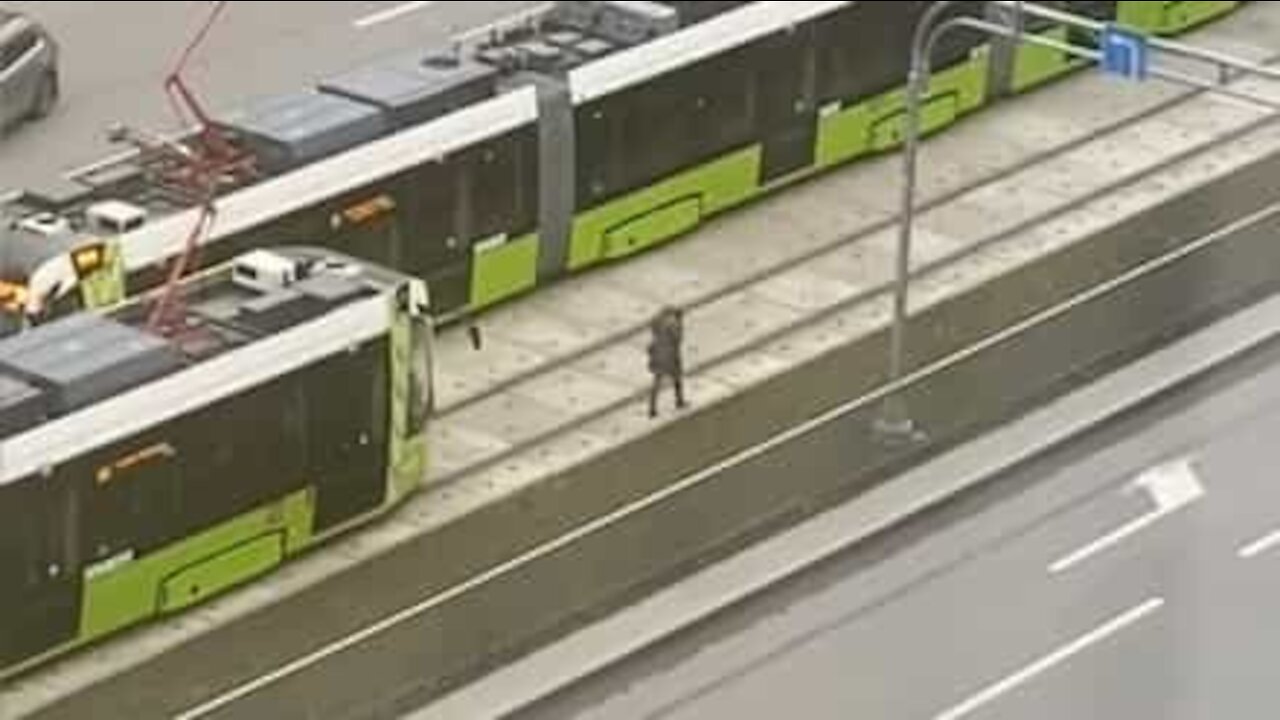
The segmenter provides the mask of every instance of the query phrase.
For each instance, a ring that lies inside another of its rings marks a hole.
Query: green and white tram
[[[325,251],[260,250],[185,281],[181,326],[165,336],[149,330],[150,296],[103,313],[83,313],[54,321],[0,342],[0,588],[0,677],[151,618],[182,610],[257,576],[341,531],[386,512],[421,484],[427,464],[426,428],[430,405],[430,322],[424,283]]]

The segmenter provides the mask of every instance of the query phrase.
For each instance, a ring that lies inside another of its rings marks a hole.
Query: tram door
[[[815,160],[817,128],[817,111],[815,94],[816,72],[816,59],[813,52],[813,27],[803,26],[776,34],[762,42],[754,63],[757,71],[756,94],[757,111],[763,140],[761,183],[767,184],[812,166]]]
[[[376,509],[386,496],[386,461],[389,378],[385,342],[371,342],[354,353],[330,357],[310,372],[303,387],[309,467],[317,489],[316,530],[322,532]]]
[[[67,552],[70,510],[66,492],[56,491],[49,478],[31,478],[6,486],[0,485],[0,668],[9,667],[36,656],[74,638],[79,620],[80,581]]]

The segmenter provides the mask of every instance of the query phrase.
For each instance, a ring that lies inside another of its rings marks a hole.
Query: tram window
[[[900,49],[910,43],[914,27],[926,3],[916,2],[876,3],[855,3],[819,23],[817,33],[818,71],[818,102],[838,100],[864,100],[905,84],[909,59]]]
[[[695,123],[692,96],[682,103],[678,90],[671,86],[668,77],[614,94],[583,107],[578,112],[579,141],[578,154],[578,202],[581,207],[588,207],[644,186],[680,168],[688,162]]]
[[[84,518],[84,553],[88,562],[98,562],[128,551],[139,552],[165,543],[174,532],[172,525],[179,510],[179,467],[176,447],[168,440],[154,435],[122,442],[68,466],[68,471],[80,479],[80,487],[87,488]]]
[[[0,596],[20,598],[22,590],[35,586],[41,581],[42,545],[37,525],[40,513],[32,511],[34,492],[20,484],[0,489],[0,583],[7,588],[17,588],[18,592],[0,593]],[[29,479],[22,481],[23,485],[41,481]],[[0,601],[0,608],[6,604]]]
[[[281,396],[279,404],[282,434],[279,449],[280,456],[285,459],[284,465],[295,470],[283,469],[281,475],[289,475],[293,472],[301,473],[305,460],[307,449],[307,397],[302,384],[292,380]]]
[[[626,98],[623,105],[621,151],[626,159],[623,166],[626,173],[622,183],[625,189],[630,190],[645,186],[682,168],[690,161],[693,147],[696,93],[690,93],[687,83],[681,82],[682,75],[677,73],[626,92]]]
[[[317,476],[328,468],[340,465],[339,459],[350,453],[357,445],[361,434],[366,432],[373,421],[368,401],[368,383],[381,382],[376,378],[370,377],[367,361],[363,358],[370,351],[367,347],[358,353],[332,357],[311,368],[300,378],[303,386],[313,395],[307,401],[306,419],[308,475]]]
[[[651,183],[691,165],[708,160],[748,144],[754,139],[755,115],[754,82],[751,70],[744,65],[744,50],[738,50],[656,78],[644,84],[586,104],[576,110],[578,198],[579,208],[590,206]]]
[[[758,129],[763,135],[788,127],[797,121],[797,116],[809,111],[812,101],[808,71],[813,36],[812,26],[806,25],[792,31],[776,33],[753,44],[748,61],[756,74],[756,94]]]
[[[478,238],[495,234],[508,225],[515,204],[514,161],[511,153],[497,141],[485,145],[469,154],[470,169],[469,178],[470,205],[472,213],[471,231]]]
[[[517,176],[519,205],[516,217],[516,229],[521,232],[528,232],[536,229],[540,206],[540,177],[539,132],[532,126],[518,132],[515,139],[519,161]]]
[[[579,108],[576,114],[577,156],[577,205],[579,209],[588,208],[605,199],[616,185],[616,168],[620,166],[621,159],[616,157],[613,138],[617,125],[613,111],[614,99],[608,98],[590,103]]]
[[[445,162],[432,162],[424,165],[416,171],[413,181],[412,202],[406,203],[405,211],[417,215],[414,226],[428,229],[415,241],[427,242],[436,241],[442,244],[444,240],[454,234],[455,217],[458,195],[458,174],[454,164]],[[412,267],[410,269],[423,270],[427,269]]]
[[[754,140],[755,114],[754,84],[752,74],[745,62],[745,53],[741,49],[700,63],[682,72],[687,76],[678,81],[687,98],[685,106],[692,122],[690,156],[687,162],[704,162],[747,145]]]
[[[974,48],[985,42],[985,36],[977,31],[963,30],[946,34],[939,39],[933,55],[933,69],[937,71],[953,66],[967,59]],[[958,3],[946,13],[946,17],[957,17],[962,16],[983,17],[985,3],[979,2],[967,1]]]
[[[820,21],[817,27],[818,102],[861,100],[873,97],[902,86],[906,83],[909,59],[901,50],[912,42],[916,27],[930,2],[872,2],[854,4]],[[933,69],[941,70],[965,60],[973,48],[983,41],[976,33],[960,32],[947,34],[940,39],[933,54]],[[946,13],[948,17],[963,15],[982,15],[982,2],[959,2]]]
[[[413,276],[433,278],[444,269],[461,262],[465,248],[457,240],[459,181],[458,162],[434,161],[425,163],[415,168],[406,176],[400,189],[399,258],[398,268]]]
[[[501,233],[517,232],[531,226],[535,197],[530,197],[525,184],[528,174],[525,167],[535,159],[526,155],[526,143],[522,142],[522,132],[490,141],[467,151],[462,157],[469,198],[470,218],[468,233],[471,239],[483,239]]]
[[[388,344],[385,339],[368,343],[356,352],[330,358],[308,378],[309,402],[308,422],[309,446],[307,478],[317,487],[316,527],[323,530],[375,508],[386,495],[385,470],[389,408]],[[315,388],[327,388],[318,393]]]
[[[305,452],[305,406],[298,407],[305,400],[298,390],[299,380],[292,379],[273,383],[224,401],[195,417],[183,429],[189,454],[184,473],[184,525],[190,527],[205,526],[225,520],[270,502],[280,500],[304,482],[302,465]]]

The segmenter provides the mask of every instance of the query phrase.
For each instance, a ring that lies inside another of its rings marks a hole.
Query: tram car
[[[161,333],[153,322],[155,294],[144,294],[105,312],[85,312],[55,320],[0,342],[0,588],[0,678],[52,656],[154,618],[181,611],[262,574],[336,534],[388,511],[421,484],[427,464],[426,428],[430,407],[430,316],[423,283],[331,251],[295,248],[256,251],[184,280],[176,320]]]

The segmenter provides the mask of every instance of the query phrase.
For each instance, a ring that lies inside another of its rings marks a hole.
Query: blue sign
[[[1149,44],[1146,35],[1108,23],[1104,28],[1100,36],[1101,65],[1104,72],[1133,80],[1145,80],[1148,74]]]

